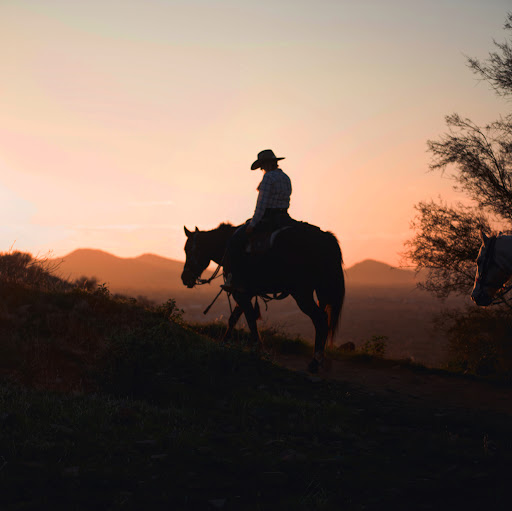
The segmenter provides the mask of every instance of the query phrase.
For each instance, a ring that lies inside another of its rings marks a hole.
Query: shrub
[[[39,388],[52,388],[80,390],[95,388],[96,380],[92,370],[110,347],[112,338],[119,339],[119,344],[135,332],[140,332],[143,340],[145,331],[161,324],[170,328],[169,320],[178,323],[183,313],[172,299],[158,309],[145,300],[141,303],[136,299],[112,294],[105,283],[99,285],[96,279],[82,277],[73,283],[60,279],[50,273],[57,267],[48,261],[35,259],[29,253],[13,252],[0,255],[0,372],[3,377]],[[136,356],[143,356],[143,352],[136,352]]]
[[[386,349],[386,343],[389,338],[383,335],[373,335],[372,338],[366,341],[361,348],[361,352],[367,355],[380,358],[384,357]]]
[[[82,276],[75,280],[73,284],[78,288],[88,292],[92,292],[99,286],[97,277],[93,277]]]
[[[448,311],[440,315],[437,322],[441,330],[445,331],[448,338],[450,353],[449,368],[483,376],[496,376],[500,378],[512,379],[512,311],[503,309],[494,310],[486,308],[469,307],[464,311]]]
[[[156,307],[156,312],[163,315],[167,319],[172,322],[179,323],[182,321],[184,310],[178,308],[175,299],[169,298],[166,303],[159,305],[161,306]]]
[[[70,283],[51,274],[58,268],[59,264],[54,262],[47,258],[37,259],[30,254],[17,251],[12,252],[0,253],[0,281],[6,284],[11,284],[20,285],[41,290],[48,290],[52,291],[68,289],[72,286]]]

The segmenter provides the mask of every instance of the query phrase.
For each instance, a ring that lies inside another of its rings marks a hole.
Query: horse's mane
[[[206,231],[202,231],[205,232],[214,234],[215,233],[220,234],[228,232],[232,232],[238,226],[233,226],[231,223],[227,222],[222,222],[216,228]]]
[[[232,228],[233,226],[231,223],[227,222],[223,222],[214,230],[223,230]]]
[[[228,222],[221,222],[218,227],[212,230],[212,232],[216,232],[220,233],[231,232],[235,229],[236,229],[236,226]]]

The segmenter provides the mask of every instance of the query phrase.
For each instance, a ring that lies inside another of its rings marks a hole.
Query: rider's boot
[[[226,278],[224,284],[220,286],[223,290],[229,293],[237,292],[241,293],[245,293],[247,292],[246,287],[240,282],[236,280],[238,279],[233,279],[233,277],[232,273],[229,273]]]

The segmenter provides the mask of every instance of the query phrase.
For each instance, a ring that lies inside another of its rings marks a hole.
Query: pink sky
[[[148,252],[183,260],[184,226],[210,229],[225,221],[240,223],[252,216],[261,173],[248,170],[258,151],[269,148],[285,158],[281,166],[293,181],[291,215],[334,232],[340,240],[347,265],[370,257],[397,265],[417,202],[440,196],[450,201],[456,199],[448,180],[428,172],[426,141],[444,133],[444,115],[456,112],[484,124],[507,112],[507,103],[495,97],[486,84],[478,82],[466,66],[465,55],[483,58],[493,49],[492,39],[501,40],[509,1],[387,1],[178,1],[139,0],[74,2],[21,0],[0,5],[0,45],[2,56],[2,82],[0,88],[0,208],[4,220],[0,229],[0,252],[11,248],[61,256],[79,247],[99,248],[126,258]]]

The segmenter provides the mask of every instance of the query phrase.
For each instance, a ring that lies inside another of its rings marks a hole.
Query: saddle
[[[276,239],[283,231],[291,228],[320,230],[318,227],[306,222],[296,220],[290,217],[287,217],[282,221],[269,227],[268,225],[262,230],[258,230],[251,235],[248,240],[245,247],[245,253],[253,255],[265,255],[272,249]]]
[[[249,239],[246,245],[245,250],[246,254],[257,255],[263,255],[269,252],[273,246],[275,240],[278,235],[283,231],[291,228],[291,225],[287,225],[272,231],[255,232]]]

